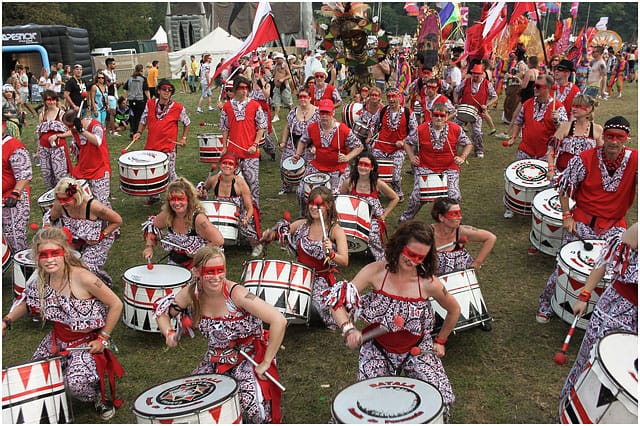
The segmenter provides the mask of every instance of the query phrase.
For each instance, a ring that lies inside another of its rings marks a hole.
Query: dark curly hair
[[[363,151],[357,156],[353,159],[351,163],[349,179],[352,186],[357,185],[359,178],[358,163],[361,158],[368,158],[371,162],[373,168],[370,172],[369,177],[370,183],[370,187],[372,191],[376,188],[378,177],[378,164],[376,159],[371,152],[367,151]]]
[[[452,205],[457,205],[461,203],[459,201],[452,198],[446,197],[442,197],[435,200],[431,211],[431,215],[433,219],[437,222],[439,222],[439,215],[444,215],[448,212]]]
[[[389,239],[385,247],[385,257],[388,263],[386,266],[390,272],[395,273],[398,271],[399,260],[402,250],[409,242],[414,241],[430,246],[431,248],[422,263],[417,269],[417,274],[421,277],[425,278],[433,276],[437,269],[437,254],[434,246],[435,242],[433,228],[422,221],[414,220],[403,222]]]

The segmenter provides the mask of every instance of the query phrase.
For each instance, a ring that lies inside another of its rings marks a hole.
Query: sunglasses
[[[445,219],[462,219],[462,217],[461,210],[450,210],[443,215]]]
[[[169,202],[186,202],[188,201],[188,197],[185,195],[171,195],[169,198]]]
[[[235,161],[231,160],[225,160],[221,162],[221,165],[226,166],[235,167],[236,165]]]
[[[319,111],[319,115],[321,116],[325,116],[332,115],[332,112],[330,111]]]
[[[166,92],[170,92],[173,90],[169,87],[163,87],[158,90]]]
[[[106,77],[102,76],[98,76],[97,79],[103,79]]]
[[[218,275],[223,274],[225,273],[226,269],[224,265],[219,265],[221,266],[215,266],[201,267],[200,272],[202,277],[207,276],[214,276]]]
[[[444,118],[448,115],[447,114],[442,112],[436,112],[432,113],[432,115],[433,117]]]
[[[61,257],[65,256],[64,255],[64,250],[60,248],[59,249],[55,249],[41,250],[38,252],[38,258],[41,260],[52,258]]]
[[[540,89],[548,87],[544,84],[535,83],[534,86],[535,89]]]
[[[401,254],[407,258],[414,266],[418,265],[422,263],[426,257],[426,255],[421,255],[411,250],[409,247],[405,246],[402,250]]]
[[[626,132],[622,131],[610,130],[606,130],[603,134],[603,136],[606,140],[619,143],[625,142],[628,138],[628,134]]]
[[[372,163],[368,161],[359,160],[358,165],[358,167],[369,169],[372,169],[373,167]]]
[[[368,93],[369,91],[369,89],[364,89],[364,88],[359,91],[362,93]]]
[[[323,74],[316,74],[313,76],[317,79],[324,79],[325,77],[325,75]]]

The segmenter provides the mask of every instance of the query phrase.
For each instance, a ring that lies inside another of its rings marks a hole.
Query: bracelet
[[[329,257],[332,261],[335,258],[336,254],[336,252],[335,251],[331,251]]]
[[[578,301],[585,302],[589,302],[591,295],[591,291],[584,289],[582,289],[578,298]]]
[[[5,316],[2,320],[3,323],[5,324],[6,328],[10,330],[11,329],[12,321],[8,316]]]
[[[107,348],[109,347],[109,340],[111,339],[106,339],[99,335],[97,338],[97,340],[101,342],[104,347]]]
[[[351,322],[347,322],[342,328],[342,336],[345,337],[346,337],[349,332],[355,329],[355,327]]]
[[[168,329],[165,335],[165,337],[169,337],[177,332],[173,329],[169,329],[169,331]]]
[[[442,338],[438,336],[437,336],[433,338],[434,343],[444,346],[446,343],[448,339],[449,338]]]
[[[573,214],[570,212],[563,212],[562,215],[562,220],[568,219],[573,217]]]
[[[107,338],[108,339],[112,338],[111,337],[111,334],[103,330],[102,330],[98,333],[101,335]]]

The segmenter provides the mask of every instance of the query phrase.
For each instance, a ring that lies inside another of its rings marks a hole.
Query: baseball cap
[[[318,108],[320,112],[333,112],[334,108],[334,104],[332,100],[326,99],[322,99],[318,104]]]
[[[80,64],[75,64],[74,67],[74,69],[83,69],[83,66]]]

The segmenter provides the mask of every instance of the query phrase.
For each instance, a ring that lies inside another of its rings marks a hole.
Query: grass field
[[[451,381],[456,398],[451,421],[455,423],[556,423],[558,418],[558,394],[575,357],[584,332],[577,330],[570,346],[565,367],[553,364],[553,355],[559,351],[569,326],[557,318],[544,326],[535,322],[538,297],[555,265],[554,258],[543,254],[527,255],[531,218],[517,215],[511,220],[503,219],[504,170],[515,158],[515,147],[505,149],[498,138],[485,136],[486,158],[469,158],[469,164],[462,166],[461,183],[464,223],[490,230],[498,236],[497,243],[478,276],[485,302],[494,320],[492,331],[488,332],[475,328],[450,337],[443,363]],[[357,352],[346,349],[339,335],[322,329],[291,326],[287,331],[282,349],[278,355],[281,380],[287,389],[282,402],[285,423],[326,423],[331,417],[331,401],[341,389],[355,382],[357,370]],[[118,394],[126,403],[117,413],[111,423],[132,423],[136,420],[129,407],[137,396],[147,388],[172,379],[188,375],[200,361],[206,349],[206,343],[201,336],[183,339],[179,347],[167,350],[160,335],[137,332],[120,323],[112,335],[120,348],[118,356],[125,370],[124,378],[118,382]],[[113,207],[124,219],[121,237],[112,248],[106,268],[114,279],[114,289],[121,297],[123,289],[120,277],[128,268],[142,264],[143,243],[140,225],[150,215],[159,212],[159,206],[145,207],[142,199],[126,195],[119,190],[118,161],[121,150],[130,141],[124,136],[108,138],[114,175],[111,186]],[[218,123],[219,112],[195,114],[198,95],[176,94],[176,99],[188,108],[192,122],[187,147],[179,148],[177,168],[179,174],[196,183],[207,176],[209,165],[199,162],[197,133],[209,133],[213,127],[199,127],[199,121]],[[295,215],[298,211],[296,195],[277,196],[280,186],[279,162],[270,162],[264,153],[260,168],[262,218],[263,228],[271,226],[287,209]],[[50,328],[22,318],[3,339],[2,360],[4,366],[28,361],[40,340]],[[625,98],[604,101],[596,113],[596,122],[602,124],[611,116],[622,115],[629,119],[633,130],[629,146],[637,148],[638,120],[637,83],[625,84]],[[250,259],[250,248],[231,247],[226,249],[229,279],[239,281],[244,261]],[[40,170],[33,166],[31,221],[39,224],[42,219],[36,200],[44,191]],[[92,406],[74,401],[75,421],[81,423],[94,423],[97,419]],[[352,255],[349,267],[340,271],[339,278],[351,279],[370,259],[361,255]],[[11,268],[3,277],[3,314],[8,311],[12,297]],[[31,152],[35,152],[34,120],[30,118],[23,139]],[[392,231],[406,204],[405,200],[394,210],[387,221]],[[286,258],[286,253],[273,245],[268,248],[266,258]],[[412,176],[403,173],[403,188],[407,194],[411,192]],[[429,204],[419,212],[418,218],[431,223]],[[637,200],[626,219],[631,223],[637,220]],[[280,139],[284,119],[274,125]],[[494,121],[500,124],[500,111],[492,111]],[[469,248],[474,256],[479,248],[470,243]],[[498,132],[506,130],[506,126],[498,125]],[[156,260],[162,257],[158,250]]]

